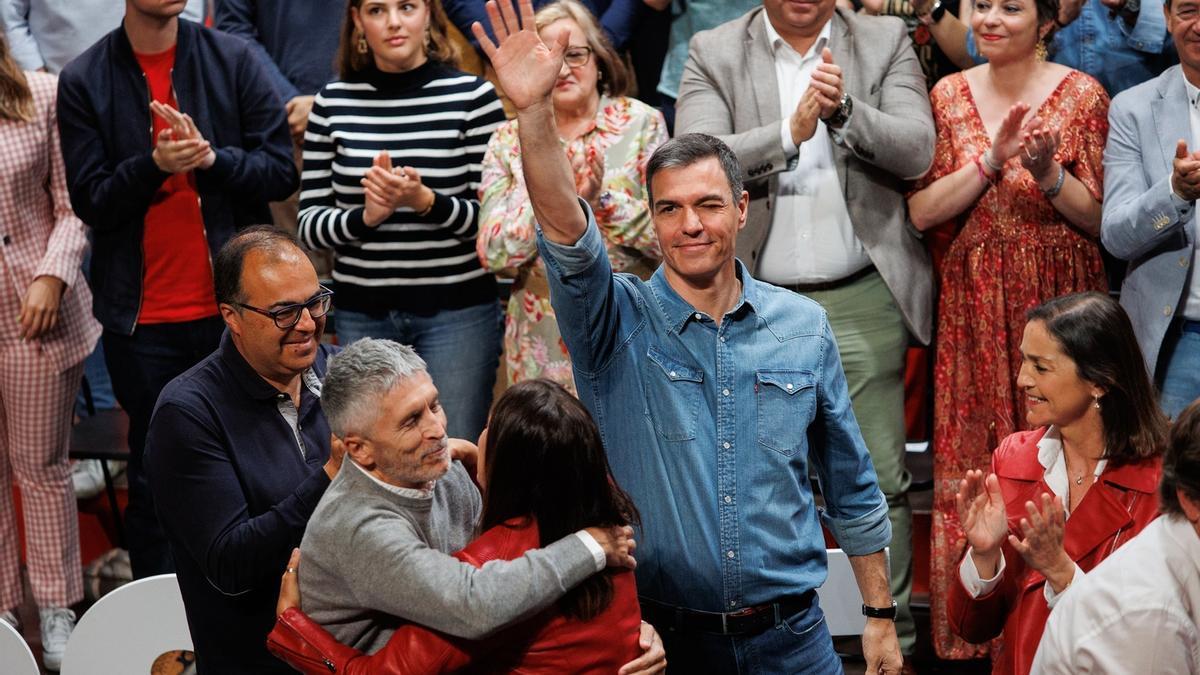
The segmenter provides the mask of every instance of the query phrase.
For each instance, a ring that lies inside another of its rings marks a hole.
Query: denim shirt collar
[[[681,333],[688,322],[697,318],[698,311],[681,297],[670,285],[665,276],[665,265],[660,265],[649,280],[649,285],[658,304],[658,308],[667,321],[667,325],[677,335]],[[735,305],[727,312],[727,316],[734,316],[746,311],[753,311],[760,306],[760,293],[757,287],[758,282],[751,277],[742,262],[734,258],[737,278],[742,281],[741,293]]]

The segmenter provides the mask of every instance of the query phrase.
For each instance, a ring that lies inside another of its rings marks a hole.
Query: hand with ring
[[[1030,172],[1039,185],[1055,182],[1058,172],[1058,165],[1053,156],[1061,144],[1061,129],[1052,128],[1040,117],[1035,116],[1023,129],[1019,155],[1023,167]]]
[[[300,550],[296,547],[292,552],[281,580],[281,584],[276,609],[276,616],[280,615],[292,607],[300,608],[300,595],[298,579],[298,569],[300,562]]]

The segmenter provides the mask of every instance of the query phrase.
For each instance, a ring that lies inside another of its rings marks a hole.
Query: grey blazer
[[[836,64],[842,66],[845,90],[853,99],[852,118],[841,135],[834,135],[834,157],[854,231],[891,291],[912,334],[926,345],[931,338],[933,279],[928,255],[918,233],[908,221],[905,201],[906,181],[921,177],[932,164],[935,132],[924,78],[902,21],[893,17],[866,17],[837,8],[829,44]],[[693,36],[677,102],[677,133],[700,132],[715,135],[730,145],[743,166],[751,199],[747,223],[737,240],[738,255],[755,274],[759,255],[766,241],[780,173],[790,166],[780,142],[780,103],[772,49],[767,38],[764,13],[761,6],[732,21]]]
[[[1123,92],[1112,100],[1109,111],[1110,130],[1104,154],[1105,179],[1101,238],[1104,245],[1114,256],[1130,261],[1119,299],[1131,320],[1149,372],[1153,375],[1165,334],[1183,298],[1196,239],[1193,205],[1172,197],[1170,179],[1177,140],[1185,140],[1193,151],[1188,97],[1180,66],[1173,66],[1157,77]]]

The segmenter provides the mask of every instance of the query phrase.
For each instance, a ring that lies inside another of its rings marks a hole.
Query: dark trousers
[[[106,362],[116,398],[129,417],[129,444],[130,456],[127,471],[129,498],[125,514],[125,526],[133,577],[137,578],[174,572],[174,565],[167,542],[157,518],[144,469],[143,457],[148,426],[160,392],[170,381],[193,366],[217,348],[224,326],[223,321],[218,316],[194,321],[164,324],[138,325],[131,337],[106,330],[102,337]]]

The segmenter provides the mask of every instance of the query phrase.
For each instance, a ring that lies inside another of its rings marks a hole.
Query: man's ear
[[[242,333],[241,321],[242,317],[239,311],[231,305],[222,302],[219,306],[220,314],[231,334],[241,337]]]
[[[350,457],[354,462],[364,469],[371,470],[375,468],[373,445],[366,439],[360,435],[355,433],[347,433],[345,437],[340,439],[341,443],[345,449],[346,455]]]

